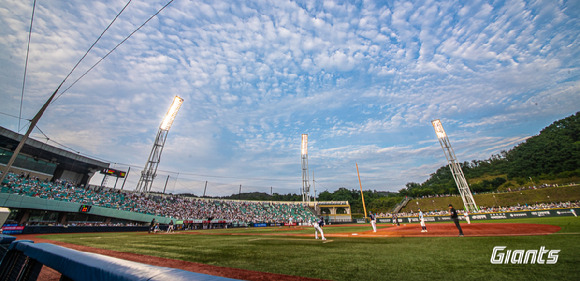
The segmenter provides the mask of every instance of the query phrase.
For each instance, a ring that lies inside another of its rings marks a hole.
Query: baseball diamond
[[[333,270],[329,273],[318,273],[313,269],[327,262],[323,260],[308,258],[313,252],[324,251],[322,257],[333,260],[336,265],[345,266],[347,271],[365,260],[356,257],[368,248],[375,251],[362,256],[378,261],[395,262],[399,265],[410,263],[420,252],[434,260],[428,263],[436,264],[445,261],[445,255],[433,255],[439,251],[446,251],[460,259],[474,259],[471,263],[481,262],[480,267],[502,272],[516,280],[542,272],[543,276],[552,276],[559,280],[570,280],[560,270],[571,274],[578,273],[576,267],[568,267],[569,263],[580,260],[575,243],[566,244],[580,236],[580,224],[574,216],[554,218],[514,219],[505,222],[487,221],[463,224],[465,237],[456,237],[455,224],[447,222],[428,223],[429,232],[423,234],[419,223],[396,225],[378,223],[376,233],[370,228],[355,224],[347,224],[324,226],[326,241],[315,240],[312,227],[279,227],[223,229],[187,231],[149,235],[145,232],[129,233],[102,233],[43,235],[16,235],[19,240],[32,240],[38,243],[51,243],[82,251],[97,253],[152,265],[169,267],[229,278],[248,280],[350,280],[364,277],[356,273],[345,274],[345,270]],[[489,260],[493,248],[504,244],[513,245],[509,248],[533,249],[545,245],[551,249],[561,249],[557,263],[553,264],[554,268],[529,268],[525,271],[505,268],[493,268]],[[60,274],[48,268],[41,270],[40,280],[58,280]],[[282,264],[294,264],[302,259],[313,263],[304,269],[290,268],[281,270]],[[402,267],[401,273],[394,273],[387,269],[377,269],[379,274],[389,274],[393,276],[417,276]],[[438,279],[446,273],[434,269],[431,277],[417,279]],[[474,272],[470,277],[484,276],[485,272]],[[464,272],[450,275],[450,279],[457,279]],[[239,263],[249,256],[254,256],[251,261],[244,261],[245,265]],[[150,243],[150,250],[140,244]],[[378,275],[370,280],[384,280]],[[453,249],[448,248],[449,243],[456,245]],[[291,248],[301,253],[291,254]],[[491,275],[490,280],[496,279]],[[278,254],[284,252],[283,257]]]

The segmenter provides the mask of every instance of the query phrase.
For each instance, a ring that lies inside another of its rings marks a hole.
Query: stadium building
[[[144,224],[154,218],[162,222],[166,219],[155,216],[144,214],[139,214],[89,205],[81,203],[67,202],[38,197],[21,196],[10,192],[8,187],[3,185],[0,197],[3,207],[10,208],[11,212],[7,222],[19,225],[34,226],[84,224]],[[89,187],[90,178],[98,172],[109,169],[110,164],[49,145],[33,139],[28,138],[11,169],[12,173],[31,178],[36,178],[46,182],[68,182],[73,186],[97,189],[104,187]],[[0,126],[0,166],[4,169],[23,136]]]
[[[109,168],[110,164],[97,160],[86,157],[28,138],[12,167],[11,171],[18,174],[24,173],[41,179],[54,181],[59,179],[74,182],[79,185],[87,185],[91,178],[95,173],[104,169]],[[12,152],[17,146],[24,136],[0,126],[0,165],[4,167],[12,156]]]

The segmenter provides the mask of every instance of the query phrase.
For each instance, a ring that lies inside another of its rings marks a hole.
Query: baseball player
[[[167,233],[174,232],[174,224],[173,220],[171,220],[168,226]]]
[[[465,220],[466,220],[469,225],[470,223],[470,219],[468,210],[465,210],[464,214]]]
[[[373,232],[377,232],[376,227],[376,214],[373,214],[370,210],[369,212],[370,222],[373,229]]]
[[[393,213],[392,216],[392,221],[393,225],[396,224],[397,226],[401,226],[400,225],[397,214]]]
[[[155,218],[153,218],[150,224],[148,233],[150,233],[154,231],[154,229],[156,222]]]
[[[324,236],[324,234],[322,228],[324,225],[324,220],[322,216],[321,216],[319,221],[318,222],[314,222],[315,234],[315,239],[318,239],[318,232],[320,232],[321,238],[323,241],[327,239]]]
[[[459,221],[457,211],[453,208],[452,204],[449,204],[449,211],[450,217],[453,221],[459,231],[459,237],[463,237],[464,235],[461,227]]]
[[[427,232],[426,226],[425,224],[424,215],[420,208],[417,210],[419,210],[419,214],[420,224],[422,229],[421,232]]]

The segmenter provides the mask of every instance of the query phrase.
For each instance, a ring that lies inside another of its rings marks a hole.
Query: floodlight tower
[[[474,199],[464,175],[455,155],[454,151],[439,119],[431,121],[441,146],[443,150],[447,160],[454,179],[459,191],[463,201],[465,209],[471,212],[475,212],[478,208],[474,200]]]
[[[157,167],[160,161],[162,151],[170,128],[183,102],[182,98],[178,96],[175,96],[171,105],[160,126],[152,149],[147,163],[144,169],[141,173],[141,177],[135,190],[139,192],[150,192],[153,181],[156,176]]]
[[[309,196],[310,190],[309,176],[308,167],[308,151],[307,153],[308,145],[308,135],[306,134],[302,134],[301,150],[302,168],[302,181],[303,185],[302,188],[302,192],[303,202],[310,202],[310,194]]]

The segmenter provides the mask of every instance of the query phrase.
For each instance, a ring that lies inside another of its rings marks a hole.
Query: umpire
[[[452,204],[449,204],[449,210],[451,219],[453,220],[456,226],[459,231],[459,237],[463,237],[464,235],[461,227],[459,223],[459,220],[457,212],[453,207]]]

